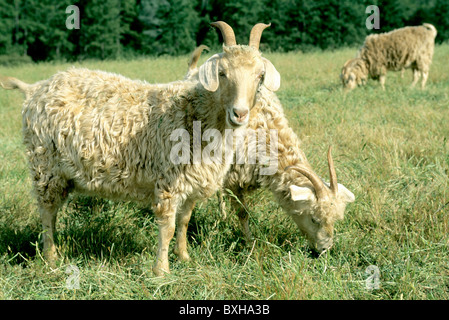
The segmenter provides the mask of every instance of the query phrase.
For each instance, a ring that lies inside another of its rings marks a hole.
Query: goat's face
[[[347,72],[343,73],[343,71],[340,76],[340,78],[342,82],[342,84],[345,90],[351,90],[356,88],[357,86],[356,77],[354,73],[352,72]]]
[[[330,248],[333,243],[333,231],[335,222],[343,219],[345,210],[347,203],[353,202],[355,198],[351,191],[342,185],[338,183],[338,191],[335,195],[331,193],[327,196],[318,200],[315,191],[313,187],[301,187],[294,185],[290,186],[289,202],[287,212],[293,219],[302,233],[306,236],[311,247],[319,253]]]
[[[311,170],[301,166],[288,167],[286,170],[293,170],[297,171],[309,179],[311,183],[304,186],[298,186],[294,184],[295,180],[293,177],[293,183],[289,187],[289,191],[283,206],[286,211],[293,219],[302,233],[307,237],[310,246],[318,252],[322,252],[330,248],[333,243],[333,231],[335,222],[343,219],[345,210],[347,203],[354,202],[355,198],[352,192],[342,185],[337,183],[335,171],[329,149],[328,157],[331,180],[330,184],[325,183]]]
[[[355,88],[359,85],[364,84],[366,79],[366,68],[363,60],[359,58],[354,58],[356,59],[351,59],[346,62],[342,68],[340,76],[344,90],[351,90]]]
[[[243,126],[247,124],[249,119],[249,112],[255,103],[258,90],[261,85],[265,85],[269,90],[276,91],[280,85],[280,75],[270,61],[262,57],[259,51],[252,47],[240,45],[229,46],[231,47],[224,46],[224,52],[220,54],[216,54],[207,60],[199,69],[199,80],[205,89],[216,93],[218,99],[226,112],[226,123],[228,128],[235,128]]]

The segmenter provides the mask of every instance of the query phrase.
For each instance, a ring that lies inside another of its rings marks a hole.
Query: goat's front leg
[[[54,241],[54,236],[56,229],[56,224],[57,212],[64,202],[68,195],[67,182],[63,179],[55,174],[44,175],[40,172],[46,172],[46,170],[39,167],[40,171],[38,170],[33,171],[35,178],[35,183],[33,184],[37,197],[37,201],[39,209],[42,226],[43,252],[46,260],[52,268],[56,266],[55,262],[56,262],[58,256],[56,247]],[[44,160],[38,165],[43,165],[44,161]],[[34,164],[33,169],[37,166]]]
[[[195,200],[191,199],[187,199],[178,211],[177,216],[177,231],[176,242],[174,251],[178,256],[181,261],[187,261],[191,259],[187,251],[187,234],[188,224],[190,220],[193,209],[195,205]]]
[[[168,254],[169,244],[174,235],[175,230],[177,202],[175,198],[167,197],[169,198],[161,199],[155,206],[154,210],[156,217],[156,221],[158,225],[159,230],[158,243],[158,248],[155,262],[153,266],[153,271],[158,277],[170,272],[169,267]]]

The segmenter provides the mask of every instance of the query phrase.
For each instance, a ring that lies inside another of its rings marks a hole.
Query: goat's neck
[[[202,133],[203,132],[208,129],[215,129],[222,133],[224,132],[226,127],[225,125],[226,113],[223,107],[221,107],[221,103],[214,92],[210,92],[203,89],[197,89],[197,94],[200,99],[195,99],[191,104],[190,114],[191,122],[196,121],[200,121]]]
[[[273,175],[262,175],[259,168],[259,173],[258,180],[261,185],[269,189],[273,193],[275,197],[282,201],[289,193],[289,187],[293,184],[299,186],[311,186],[310,181],[305,177],[299,173],[293,170],[285,171],[288,166],[304,166],[312,170],[313,170],[300,146],[300,140],[294,132],[288,125],[287,120],[283,117],[278,117],[273,123],[278,122],[277,129],[277,133],[278,137],[277,142],[277,158],[272,159],[272,161],[277,161],[277,169]]]
[[[278,156],[277,171],[272,175],[259,175],[259,180],[262,185],[267,188],[279,199],[283,199],[288,194],[289,186],[293,184],[300,186],[311,185],[309,180],[298,172],[291,170],[285,172],[285,168],[289,166],[295,166],[300,165],[312,169],[302,150],[294,148],[285,148],[281,145],[278,149]]]

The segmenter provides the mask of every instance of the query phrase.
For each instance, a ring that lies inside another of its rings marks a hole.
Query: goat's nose
[[[239,122],[243,121],[246,117],[248,113],[248,110],[246,109],[240,109],[234,108],[233,111],[233,113],[235,117]]]

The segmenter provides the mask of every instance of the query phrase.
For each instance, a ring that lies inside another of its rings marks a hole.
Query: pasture
[[[326,153],[328,145],[332,145],[338,180],[355,194],[356,201],[348,206],[344,220],[336,224],[335,244],[331,250],[318,258],[313,255],[291,219],[285,215],[267,190],[256,191],[249,200],[250,224],[255,240],[249,244],[245,242],[237,217],[230,213],[225,221],[220,215],[216,197],[196,206],[188,230],[190,263],[178,262],[173,252],[170,253],[171,273],[163,278],[154,276],[151,270],[157,247],[157,227],[151,211],[131,203],[118,203],[87,197],[71,197],[58,216],[56,241],[62,257],[54,271],[42,259],[39,215],[31,192],[31,185],[21,134],[21,106],[23,99],[20,92],[0,90],[0,299],[449,299],[449,65],[449,45],[437,45],[426,90],[410,89],[412,74],[408,69],[402,79],[399,73],[388,73],[385,92],[374,81],[345,95],[340,88],[339,73],[344,62],[355,55],[356,49],[308,53],[266,54],[281,74],[281,89],[277,92],[290,123],[302,141],[305,154],[317,173],[328,179]],[[149,82],[165,82],[181,79],[185,74],[188,56],[126,61],[83,62],[75,65],[118,73],[134,79],[143,79]],[[47,78],[56,72],[68,68],[69,64],[42,63],[0,69],[0,75],[13,76],[30,83]],[[367,289],[368,266],[377,266],[379,273],[379,289]],[[79,269],[79,289],[71,289],[69,283],[74,274],[66,273],[71,265]],[[203,54],[201,63],[211,54]]]

